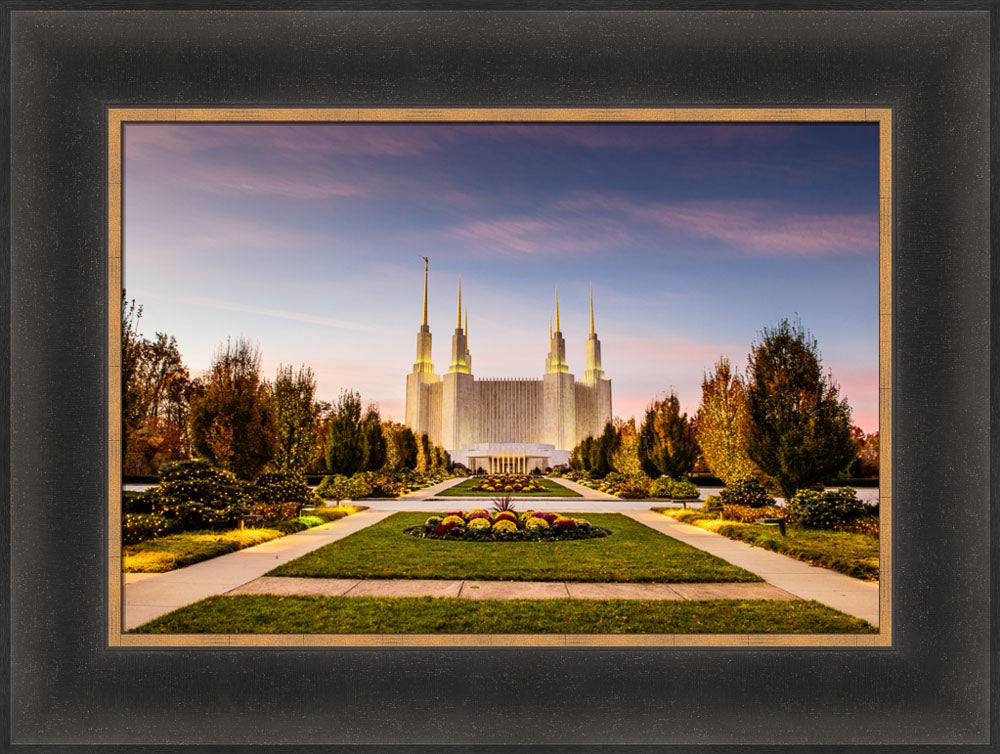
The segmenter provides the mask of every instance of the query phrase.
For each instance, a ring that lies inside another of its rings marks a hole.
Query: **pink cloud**
[[[476,220],[444,231],[445,235],[481,249],[489,249],[506,253],[531,254],[580,253],[605,250],[619,246],[628,236],[626,228],[618,221],[610,218],[570,219],[555,217],[510,216],[502,218],[487,220]]]
[[[869,253],[877,249],[878,233],[878,212],[847,214],[824,214],[800,211],[780,203],[750,200],[707,200],[683,202],[639,204],[617,196],[581,195],[558,202],[557,207],[582,211],[597,209],[623,214],[636,220],[668,228],[695,237],[723,241],[735,248],[761,255],[822,255],[834,253]]]
[[[196,154],[221,149],[249,148],[281,153],[285,157],[297,155],[312,159],[317,155],[387,156],[406,157],[442,149],[454,136],[454,132],[446,128],[437,129],[423,125],[365,124],[346,123],[338,124],[233,124],[176,123],[172,124],[137,124],[125,126],[125,146],[127,158],[149,159],[162,154]]]
[[[791,124],[683,123],[559,123],[534,123],[491,123],[469,126],[475,135],[500,140],[519,138],[599,149],[629,150],[685,148],[698,145],[709,146],[721,146],[736,143],[753,143],[768,142],[790,138],[800,126]]]

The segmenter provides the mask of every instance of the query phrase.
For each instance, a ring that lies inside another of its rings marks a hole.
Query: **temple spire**
[[[551,342],[553,332],[552,325],[552,318],[550,315],[549,330],[549,338]]]
[[[457,321],[457,329],[462,329],[462,296],[461,277],[459,277],[458,290],[458,298]]]
[[[590,290],[590,334],[595,335],[594,313],[593,304],[593,288],[591,283]]]
[[[468,309],[466,305],[465,310],[464,328],[463,329],[466,336],[466,340],[468,340]]]
[[[423,294],[423,305],[422,326],[428,326],[428,273],[429,261],[428,257],[423,257],[425,265],[424,296]]]
[[[555,328],[556,332],[561,332],[560,324],[559,311],[558,288],[556,285],[555,292]]]

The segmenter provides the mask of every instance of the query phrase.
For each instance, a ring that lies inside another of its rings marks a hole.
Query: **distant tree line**
[[[335,404],[317,400],[315,376],[311,368],[280,365],[272,383],[261,374],[261,355],[257,346],[243,338],[228,341],[217,349],[207,374],[192,380],[174,338],[158,332],[151,341],[138,332],[143,309],[123,294],[122,323],[122,407],[123,473],[127,475],[156,474],[161,464],[198,456],[249,481],[266,472],[297,474],[322,471],[349,476],[361,471],[436,473],[450,467],[448,452],[400,423],[383,420],[374,403],[363,408],[360,394],[344,389]]]
[[[676,392],[650,403],[638,428],[633,420],[609,422],[599,436],[585,438],[571,453],[570,465],[574,469],[600,478],[612,471],[634,476],[638,470],[647,477],[684,478],[700,464],[727,484],[753,478],[768,480],[789,500],[800,489],[836,480],[850,471],[860,475],[878,475],[878,433],[867,435],[851,423],[851,410],[830,373],[823,371],[817,342],[800,324],[784,319],[774,328],[764,328],[760,340],[752,345],[744,376],[723,357],[703,379],[700,407],[692,419],[682,412]]]

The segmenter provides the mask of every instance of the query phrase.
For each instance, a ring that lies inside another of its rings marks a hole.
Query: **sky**
[[[822,362],[852,406],[854,422],[871,433],[878,425],[878,124],[488,123],[266,124],[152,123],[125,126],[124,278],[127,295],[144,307],[139,329],[148,338],[158,331],[174,336],[193,376],[208,370],[216,348],[241,335],[260,345],[264,375],[272,379],[279,364],[309,365],[317,377],[317,398],[333,401],[342,389],[355,389],[387,418],[403,419],[406,374],[412,369],[422,305],[423,255],[430,258],[429,317],[437,373],[448,371],[460,276],[469,324],[469,348],[476,377],[542,377],[556,285],[570,371],[582,378],[591,284],[597,329],[616,416],[640,416],[650,400],[675,390],[689,415],[697,411],[703,377],[723,355],[742,370],[763,329],[797,316],[818,341]]]

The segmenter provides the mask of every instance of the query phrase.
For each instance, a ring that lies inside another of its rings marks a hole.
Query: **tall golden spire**
[[[465,309],[464,330],[467,340],[468,338],[468,309],[466,305]]]
[[[560,324],[559,311],[558,289],[556,285],[555,292],[555,329],[557,332],[561,332]]]
[[[549,338],[551,342],[553,330],[552,329],[552,318],[550,315],[549,330]]]
[[[593,301],[593,288],[591,283],[590,290],[590,333],[591,335],[595,334],[594,316]]]
[[[423,309],[422,325],[427,327],[428,323],[428,274],[429,260],[427,257],[423,257],[425,264],[425,277],[424,286]]]
[[[462,298],[461,281],[461,277],[459,277],[458,290],[458,298],[457,321],[457,329],[462,329]]]

